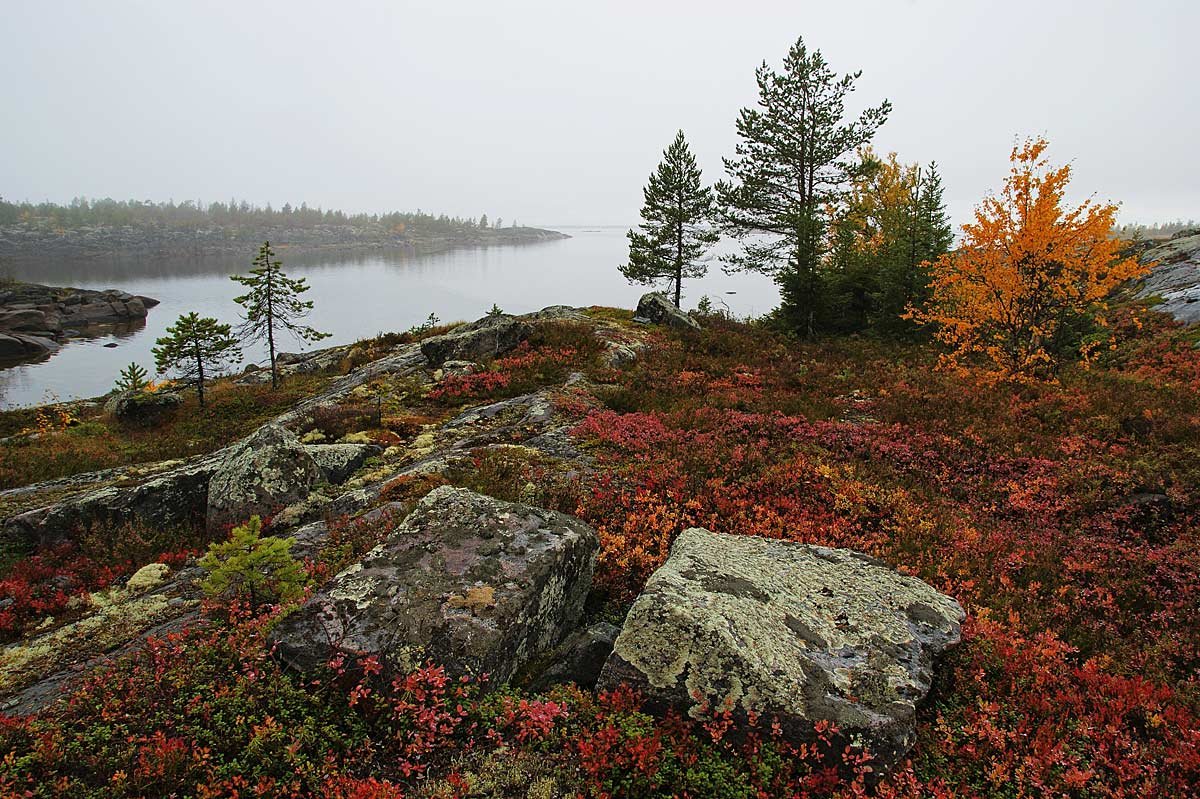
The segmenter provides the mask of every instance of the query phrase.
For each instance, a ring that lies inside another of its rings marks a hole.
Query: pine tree
[[[301,300],[298,296],[310,290],[304,278],[291,279],[281,270],[282,262],[274,259],[274,253],[268,242],[264,242],[253,262],[249,275],[233,275],[231,279],[247,287],[248,293],[235,298],[235,302],[245,308],[245,316],[237,332],[242,341],[266,341],[268,345],[273,389],[278,387],[278,373],[276,359],[276,334],[280,331],[286,332],[302,343],[318,341],[331,335],[298,323],[313,309],[313,302]]]
[[[629,230],[629,261],[619,269],[631,283],[652,284],[666,280],[672,281],[675,306],[680,306],[682,279],[703,277],[708,266],[700,259],[718,237],[718,233],[707,225],[713,213],[712,191],[703,185],[701,172],[681,130],[663,154],[663,159],[644,187],[644,203],[641,214],[640,232]]]
[[[175,372],[179,378],[197,385],[200,407],[205,406],[205,381],[207,376],[239,361],[241,356],[237,340],[232,336],[230,324],[221,324],[214,318],[200,316],[194,311],[179,317],[174,325],[167,328],[168,335],[156,340],[156,346],[152,348],[157,368],[160,373]]]
[[[114,389],[118,392],[141,391],[147,387],[148,383],[148,372],[136,362],[132,362],[120,372]]]
[[[819,51],[810,51],[799,38],[785,58],[783,73],[775,73],[765,62],[755,71],[759,92],[758,109],[743,108],[736,123],[739,140],[734,157],[723,160],[730,179],[715,185],[724,230],[742,243],[742,251],[725,259],[731,270],[751,270],[774,276],[781,292],[780,317],[792,328],[812,333],[825,308],[821,262],[825,247],[829,210],[840,202],[846,185],[863,167],[856,157],[857,149],[867,144],[891,111],[888,100],[865,111],[854,121],[845,120],[845,101],[861,72],[837,77]]]
[[[233,528],[228,541],[210,544],[207,554],[200,561],[200,565],[208,573],[201,583],[202,589],[211,596],[228,599],[244,597],[254,609],[267,604],[285,602],[298,598],[303,592],[307,577],[303,565],[289,553],[294,539],[274,536],[262,536],[262,524],[259,516],[253,516],[244,524]]]

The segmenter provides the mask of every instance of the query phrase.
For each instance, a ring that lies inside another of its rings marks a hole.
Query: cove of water
[[[634,307],[645,287],[629,285],[616,269],[626,256],[625,228],[558,228],[573,238],[525,245],[455,250],[431,254],[384,252],[290,254],[281,247],[278,252],[290,277],[305,277],[312,289],[305,296],[316,304],[307,323],[332,335],[317,346],[340,345],[388,331],[403,331],[434,314],[443,321],[481,318],[495,304],[507,313],[527,313],[550,305]],[[25,262],[5,267],[18,280],[89,289],[115,288],[161,300],[150,312],[144,326],[103,331],[93,337],[72,339],[53,357],[0,370],[0,409],[99,396],[111,389],[122,367],[135,361],[154,374],[152,346],[180,314],[192,311],[236,325],[240,309],[232,300],[243,288],[229,279],[231,273],[248,271],[254,252],[242,258],[214,257],[175,260],[158,258],[100,259],[78,262]],[[684,308],[693,308],[703,294],[738,316],[764,314],[779,302],[775,285],[762,275],[725,275],[714,258],[707,277],[685,283]],[[266,354],[262,346],[245,347],[243,363],[264,361]],[[285,339],[279,346],[284,352],[300,349],[294,341]]]

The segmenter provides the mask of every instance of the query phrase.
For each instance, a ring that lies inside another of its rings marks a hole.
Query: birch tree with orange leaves
[[[1064,194],[1071,177],[1071,166],[1052,167],[1044,155],[1049,143],[1037,137],[1012,148],[1010,174],[1000,194],[987,197],[976,209],[973,222],[962,225],[963,237],[960,247],[932,262],[931,298],[923,308],[911,308],[908,316],[919,323],[937,325],[937,338],[951,348],[941,362],[945,368],[964,369],[980,355],[991,364],[984,372],[989,379],[1023,381],[1052,378],[1069,347],[1063,337],[1083,317],[1104,328],[1106,301],[1115,288],[1147,271],[1135,258],[1120,258],[1121,241],[1112,233],[1117,205],[1086,201],[1074,207],[1064,205]],[[1091,348],[1086,344],[1075,348],[1086,359]]]

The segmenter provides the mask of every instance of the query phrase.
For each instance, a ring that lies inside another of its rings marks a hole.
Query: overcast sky
[[[489,2],[182,2],[73,2],[0,0],[0,108],[0,197],[64,202],[75,196],[208,201],[233,197],[277,206],[286,201],[354,210],[410,209],[517,219],[524,224],[627,224],[636,220],[642,185],[676,130],[683,127],[710,182],[722,177],[721,156],[733,152],[736,111],[755,102],[754,68],[764,59],[776,65],[800,35],[839,71],[863,70],[855,101],[864,106],[888,97],[895,108],[875,144],[907,161],[939,161],[951,212],[960,223],[984,192],[1001,184],[1015,137],[1039,133],[1051,139],[1051,157],[1075,163],[1075,193],[1120,201],[1127,222],[1200,217],[1200,2],[936,1],[847,2],[786,0],[589,2],[505,0]]]

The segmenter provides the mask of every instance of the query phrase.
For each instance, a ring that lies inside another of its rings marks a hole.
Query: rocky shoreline
[[[7,365],[46,357],[58,351],[63,341],[73,336],[83,335],[98,325],[134,323],[145,318],[150,308],[158,304],[158,300],[117,290],[98,291],[72,288],[54,287],[29,283],[0,284],[0,364]]]
[[[416,252],[436,252],[459,248],[526,244],[570,238],[567,234],[538,228],[516,227],[477,230],[467,234],[447,236],[430,236],[396,233],[369,226],[321,225],[312,227],[232,228],[214,227],[191,229],[131,226],[85,226],[69,229],[50,229],[32,222],[0,226],[0,260],[17,261],[55,259],[81,259],[116,256],[204,256],[246,253],[269,239],[277,251],[296,253],[343,250],[406,249]]]

